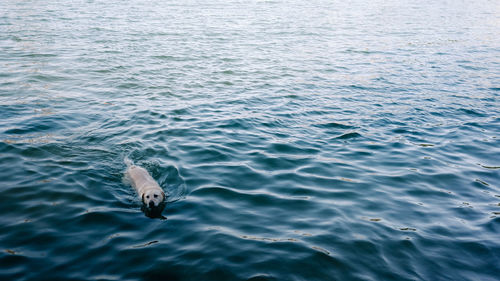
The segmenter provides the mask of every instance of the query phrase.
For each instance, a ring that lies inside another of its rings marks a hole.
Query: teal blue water
[[[0,280],[491,280],[497,280],[500,275],[500,7],[497,1],[423,1],[229,0],[199,1],[1,0],[0,13]],[[141,211],[141,202],[124,177],[126,156],[147,169],[168,195],[164,218],[150,218]]]

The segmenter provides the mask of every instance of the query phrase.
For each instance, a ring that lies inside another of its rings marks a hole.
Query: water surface
[[[317,0],[115,1],[23,1],[3,0],[0,4],[0,280],[478,280],[497,280],[500,275],[500,67],[499,6],[497,1],[327,1]],[[147,169],[169,195],[163,219],[150,219],[141,210],[141,202],[123,177],[125,156]]]

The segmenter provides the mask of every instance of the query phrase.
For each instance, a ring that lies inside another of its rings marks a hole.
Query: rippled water
[[[342,1],[302,0],[280,1],[195,0],[179,1],[35,1],[2,0],[0,6],[0,280],[64,279],[83,280],[496,280],[500,274],[500,35],[500,7],[497,1]],[[146,217],[134,190],[123,179],[125,156],[146,168],[169,195],[163,220]]]

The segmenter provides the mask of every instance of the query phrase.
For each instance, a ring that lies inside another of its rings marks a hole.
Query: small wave
[[[43,53],[28,53],[30,54],[26,54],[22,55],[22,57],[39,58],[50,58],[59,56],[57,54]]]
[[[493,166],[487,165],[477,164],[483,168],[487,169],[494,170],[500,169],[500,166]]]
[[[341,123],[333,122],[330,122],[326,123],[322,123],[314,124],[313,126],[321,128],[325,128],[330,129],[330,128],[339,129],[350,129],[354,128],[354,126]]]
[[[314,203],[306,197],[302,196],[284,196],[269,192],[247,191],[238,190],[233,188],[217,186],[219,187],[205,187],[199,188],[191,192],[190,196],[209,199],[210,198],[214,198],[217,200],[227,200],[233,204],[238,204],[239,208],[246,206],[250,208],[257,206],[261,208],[274,208],[281,206],[287,209],[292,208],[306,208]]]
[[[463,108],[461,109],[460,110],[460,111],[468,115],[471,115],[479,117],[484,117],[486,116],[485,113],[479,111],[479,110]]]
[[[336,139],[352,139],[362,137],[362,135],[356,132],[349,132],[351,133],[346,133],[341,135],[337,137],[334,138]]]
[[[254,276],[253,276],[247,279],[246,281],[273,281],[278,280],[278,279],[270,275],[267,275],[259,274]]]
[[[131,246],[131,248],[144,248],[150,246],[159,242],[160,241],[154,240],[156,241],[152,241],[142,244]]]

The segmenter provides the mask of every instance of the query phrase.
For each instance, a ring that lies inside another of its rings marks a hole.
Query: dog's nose
[[[152,201],[149,202],[149,207],[152,208],[154,207],[154,202]]]

